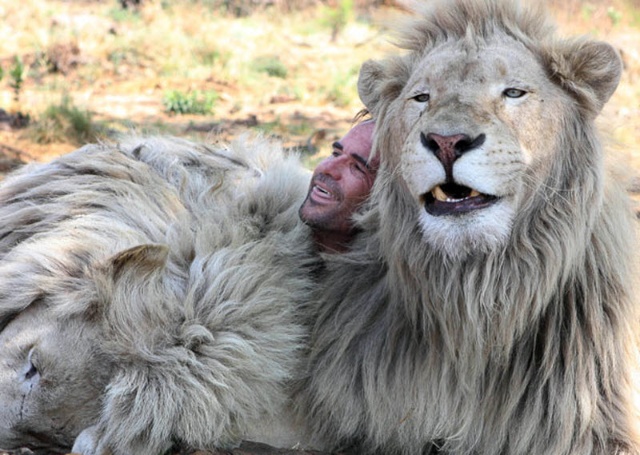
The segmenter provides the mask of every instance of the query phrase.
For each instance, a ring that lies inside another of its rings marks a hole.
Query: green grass
[[[326,6],[321,9],[321,23],[323,24],[331,30],[332,41],[336,41],[337,37],[354,18],[355,16],[353,0],[339,0],[336,6]]]
[[[354,90],[357,81],[359,66],[355,66],[345,71],[339,71],[334,74],[330,84],[322,88],[321,90],[324,94],[326,101],[338,107],[345,107],[353,103],[357,95]]]
[[[62,0],[31,0],[25,3],[5,2],[3,9],[12,22],[0,30],[0,53],[3,57],[4,77],[0,82],[0,101],[5,109],[22,111],[38,124],[40,140],[57,135],[62,138],[67,133],[56,131],[60,122],[44,112],[53,100],[58,101],[62,93],[68,93],[105,126],[114,121],[130,122],[138,127],[159,122],[178,125],[176,134],[183,134],[185,120],[181,114],[211,115],[234,134],[241,128],[235,121],[255,114],[260,122],[272,122],[263,128],[294,142],[307,135],[298,119],[303,118],[318,129],[346,130],[353,115],[363,107],[356,90],[358,67],[367,59],[377,59],[396,52],[379,26],[385,23],[383,15],[362,7],[366,2],[347,0],[320,2],[303,10],[287,12],[274,6],[254,9],[249,16],[238,17],[220,11],[225,0],[189,0],[182,2],[144,0],[140,9],[122,10],[116,0],[81,2]],[[597,30],[599,39],[607,40],[610,31],[624,37],[630,24],[640,27],[640,10],[633,5],[638,0],[548,0],[560,13],[561,27],[572,26],[571,35]],[[64,75],[50,71],[47,66],[47,52],[55,44],[75,43],[80,47],[79,62]],[[21,56],[27,71],[20,85],[20,102],[14,103],[10,72],[14,56]],[[116,96],[125,104],[112,112],[99,103],[108,95]],[[617,98],[620,104],[635,110],[638,100],[626,96]],[[215,90],[219,93],[207,100],[206,92],[193,93],[192,89]],[[633,82],[625,74],[621,89]],[[136,104],[136,109],[126,110],[128,103]],[[635,49],[631,41],[624,49]]]
[[[218,96],[217,92],[213,91],[202,91],[196,90],[189,92],[184,92],[177,90],[169,90],[165,94],[162,102],[167,113],[181,115],[187,114],[200,115],[206,115],[213,112],[213,108]]]
[[[261,56],[254,59],[250,65],[253,71],[260,73],[264,73],[272,77],[286,79],[288,74],[288,69],[280,59],[276,56]]]
[[[139,13],[135,9],[113,8],[107,13],[114,21],[119,22],[137,22],[141,20]]]
[[[289,138],[293,136],[302,137],[310,136],[315,131],[315,126],[307,119],[301,119],[298,121],[283,121],[279,115],[273,121],[260,123],[255,129],[268,135],[274,135]]]
[[[58,142],[69,142],[78,145],[95,141],[101,133],[101,128],[92,122],[91,114],[87,111],[76,107],[68,95],[63,95],[61,102],[58,104],[48,106],[44,112],[27,130],[26,134],[30,139],[39,144],[48,144]]]

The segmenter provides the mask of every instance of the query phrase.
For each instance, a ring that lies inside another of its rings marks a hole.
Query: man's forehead
[[[372,120],[367,120],[369,121],[362,122],[354,126],[348,133],[348,135],[356,135],[359,139],[371,142],[372,140],[375,124]]]
[[[373,137],[374,124],[372,122],[362,123],[355,126],[345,134],[343,138],[337,141],[346,147],[355,147],[359,149],[366,150],[367,156],[370,150]]]
[[[351,147],[347,150],[344,146],[340,141],[333,142],[333,148],[338,149],[346,153],[350,156],[364,165],[368,168],[374,168],[378,165],[372,166],[373,161],[377,163],[377,159],[369,160],[369,156],[371,151],[371,143],[369,142],[368,146],[362,147]]]

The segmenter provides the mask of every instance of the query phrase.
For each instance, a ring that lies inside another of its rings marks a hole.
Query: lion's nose
[[[449,178],[451,178],[451,172],[453,164],[460,156],[469,151],[481,146],[484,142],[486,138],[485,134],[481,134],[474,138],[466,134],[442,135],[435,133],[426,133],[421,132],[420,137],[422,145],[428,150],[433,153],[444,166]]]
[[[484,142],[486,137],[485,134],[480,134],[473,140],[469,135],[465,134],[447,135],[447,136],[434,133],[420,134],[422,145],[437,156],[440,161],[444,161],[453,162],[463,154],[468,151],[481,146]]]

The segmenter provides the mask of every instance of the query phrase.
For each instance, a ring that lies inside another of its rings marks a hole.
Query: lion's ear
[[[141,276],[149,275],[159,269],[163,268],[166,263],[168,255],[168,247],[164,245],[148,244],[144,244],[127,249],[117,253],[106,261],[103,267],[114,281],[116,281],[128,275]]]
[[[373,113],[377,110],[375,108],[379,99],[377,86],[384,77],[384,71],[383,66],[379,61],[369,60],[364,62],[360,70],[357,86],[359,95],[362,101],[368,110]]]
[[[167,265],[169,257],[169,247],[161,245],[147,244],[122,251],[109,258],[96,278],[98,296],[100,324],[105,337],[104,350],[119,361],[130,362],[143,362],[149,360],[149,355],[153,356],[156,343],[160,344],[173,342],[171,328],[178,324],[180,310],[181,282],[167,278]]]
[[[135,295],[147,283],[153,281],[153,277],[163,270],[166,264],[168,255],[168,247],[163,245],[145,244],[123,250],[115,254],[96,266],[93,274],[101,306],[112,306],[115,295],[123,294],[123,289],[125,294]]]
[[[566,44],[562,52],[562,56],[555,59],[554,71],[556,75],[560,76],[561,82],[564,87],[576,96],[583,106],[597,114],[601,111],[605,104],[613,94],[619,83],[623,69],[622,62],[618,52],[608,43],[584,40],[578,40]]]
[[[379,114],[381,103],[387,103],[396,98],[400,93],[409,78],[409,69],[405,60],[399,57],[392,57],[382,61],[369,60],[364,62],[360,70],[358,84],[358,92],[361,99],[367,109],[375,118]]]
[[[93,302],[86,314],[88,318],[103,320],[108,319],[118,312],[125,312],[132,307],[141,307],[145,305],[138,302],[143,300],[142,296],[155,286],[162,279],[168,258],[169,248],[163,245],[149,244],[145,244],[122,250],[96,264],[88,271],[93,283],[90,300]]]

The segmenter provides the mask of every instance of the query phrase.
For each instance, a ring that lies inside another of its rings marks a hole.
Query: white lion
[[[305,333],[299,313],[307,304],[316,258],[307,228],[298,220],[297,212],[308,184],[309,174],[299,163],[265,140],[239,141],[229,151],[169,138],[136,138],[117,144],[90,145],[47,164],[29,165],[0,183],[0,448],[29,447],[48,453],[71,449],[86,454],[161,454],[175,443],[197,448],[229,447],[246,438],[283,446],[297,442],[295,422],[288,419],[288,384],[296,375]]]
[[[382,162],[367,213],[362,219],[363,232],[352,252],[332,259],[311,340],[310,377],[301,391],[307,402],[302,411],[318,424],[317,433],[335,447],[355,445],[357,453],[412,454],[439,452],[459,455],[604,454],[640,453],[632,375],[637,363],[638,304],[633,299],[636,248],[634,218],[623,187],[607,170],[594,120],[617,87],[621,71],[620,58],[610,45],[584,38],[559,39],[542,10],[511,1],[445,0],[416,7],[415,16],[398,27],[403,54],[363,64],[359,82],[360,96],[377,121],[375,149]]]

